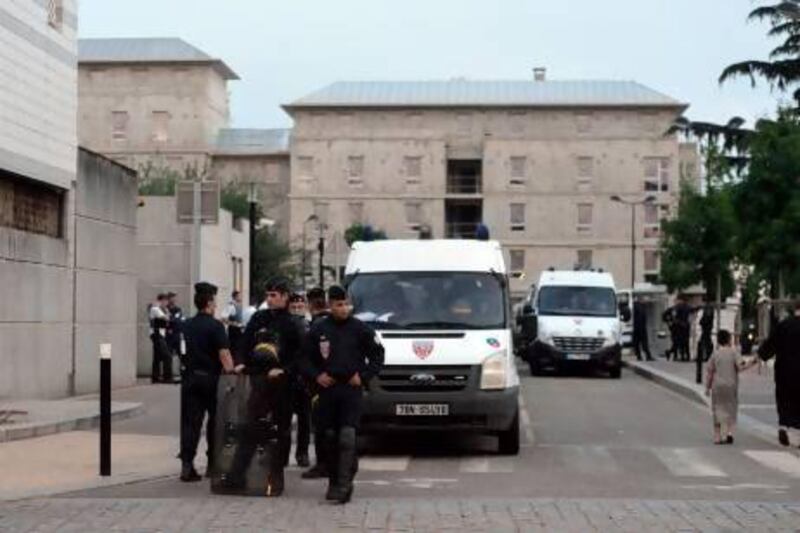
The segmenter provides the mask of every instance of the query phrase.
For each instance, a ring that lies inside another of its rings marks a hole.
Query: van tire
[[[509,429],[499,433],[499,453],[502,455],[518,455],[520,448],[520,430],[519,411],[517,411]]]
[[[612,367],[609,372],[609,376],[613,379],[620,379],[621,377],[621,373],[622,369],[620,364],[616,366]]]
[[[542,370],[538,362],[531,360],[529,361],[530,374],[533,376],[538,376],[542,375]]]

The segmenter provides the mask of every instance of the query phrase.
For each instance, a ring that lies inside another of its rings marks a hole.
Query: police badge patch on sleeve
[[[320,353],[323,359],[327,360],[330,355],[330,341],[326,337],[322,336],[320,339],[319,345]]]

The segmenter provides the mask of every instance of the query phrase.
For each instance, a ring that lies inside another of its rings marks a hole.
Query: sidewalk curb
[[[26,423],[5,427],[0,427],[0,443],[32,438],[78,430],[86,430],[98,427],[100,422],[100,417],[99,413],[82,416],[77,418]],[[112,403],[112,421],[118,421],[128,419],[141,414],[145,411],[143,403],[123,402]]]
[[[650,367],[644,363],[636,361],[623,360],[623,365],[638,375],[663,387],[703,407],[710,408],[710,399],[705,396],[703,387],[687,380],[661,370]],[[778,447],[777,438],[777,428],[762,422],[748,415],[738,413],[738,424],[739,428],[768,443]]]

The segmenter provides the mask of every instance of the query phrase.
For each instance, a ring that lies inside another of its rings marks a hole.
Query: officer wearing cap
[[[235,362],[243,365],[248,369],[259,366],[254,350],[260,339],[267,339],[277,347],[279,364],[286,374],[290,383],[294,381],[299,374],[298,361],[305,333],[302,325],[289,313],[290,284],[287,279],[278,277],[268,281],[266,288],[266,299],[268,307],[255,313],[249,321],[240,341]],[[279,453],[282,467],[288,464],[291,448],[291,395],[287,387],[284,398],[280,399],[277,409],[279,438]],[[283,488],[279,480],[274,488],[274,495],[279,495]],[[282,468],[276,475],[276,479],[281,480]]]
[[[180,479],[185,482],[200,481],[200,477],[193,465],[201,433],[204,418],[208,417],[206,427],[208,464],[207,477],[213,467],[213,432],[216,410],[217,384],[220,373],[234,372],[234,363],[223,324],[215,318],[217,288],[209,283],[197,283],[195,287],[194,302],[198,313],[185,323],[183,328],[186,350],[183,361],[185,366],[185,370],[181,385],[181,449],[180,456],[182,463]]]
[[[345,289],[333,285],[328,292],[331,315],[314,324],[307,339],[302,366],[307,376],[315,381],[319,389],[319,422],[324,435],[324,450],[329,473],[329,483],[326,499],[343,503],[350,501],[353,490],[353,479],[357,470],[357,457],[356,438],[361,416],[363,391],[370,379],[380,373],[384,360],[384,350],[376,333],[368,326],[351,315],[351,308]]]

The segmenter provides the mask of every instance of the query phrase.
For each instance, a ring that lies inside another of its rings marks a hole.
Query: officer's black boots
[[[202,479],[195,469],[191,462],[185,462],[182,464],[182,468],[180,476],[180,480],[183,482],[194,482],[201,481]]]
[[[340,429],[338,441],[338,453],[335,476],[336,482],[334,490],[332,495],[332,499],[342,504],[349,502],[352,496],[353,490],[353,480],[357,466],[356,430],[352,427],[345,426]]]
[[[296,459],[297,465],[301,467],[306,468],[310,466],[310,460],[308,454],[297,454]]]
[[[328,479],[328,488],[326,494],[326,500],[335,500],[338,492],[337,487],[337,478],[336,474],[337,470],[338,450],[337,436],[335,430],[326,430],[324,434],[322,453],[323,460],[326,465],[326,472]]]

